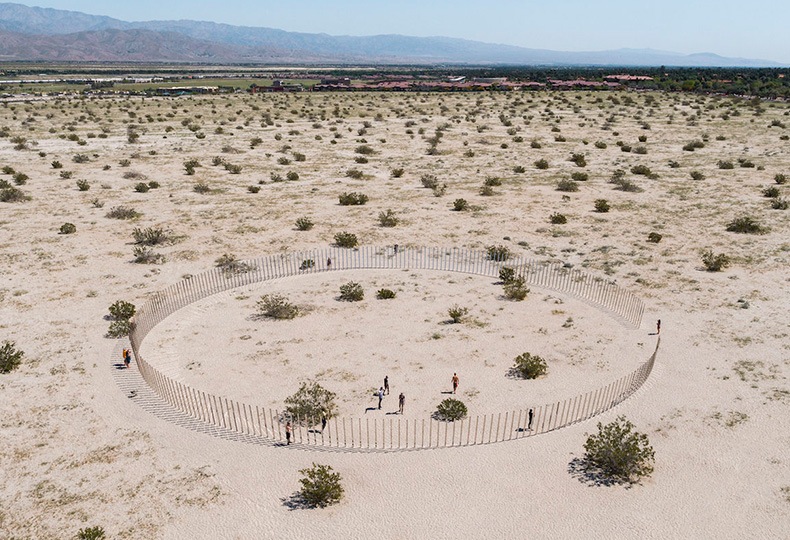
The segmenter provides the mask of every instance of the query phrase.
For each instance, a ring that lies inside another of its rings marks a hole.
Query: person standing
[[[404,407],[405,403],[405,396],[403,392],[401,392],[399,396],[399,414],[403,414]]]
[[[452,378],[453,394],[455,394],[459,383],[459,378],[455,372]]]
[[[378,408],[380,411],[382,402],[384,395],[384,391],[383,387],[380,387],[377,394],[378,396]]]
[[[127,370],[130,366],[131,358],[131,354],[129,349],[124,348],[123,351],[123,359],[125,366]]]
[[[285,429],[286,435],[287,445],[291,445],[292,426],[290,421],[289,420],[286,424]]]
[[[328,256],[326,264],[327,269],[331,269],[332,261]]]
[[[528,430],[532,431],[530,430],[532,429],[533,417],[534,413],[532,408],[530,408],[528,412]]]
[[[385,376],[384,381],[384,389],[387,395],[391,394],[390,393],[390,389],[389,385],[388,376]]]
[[[659,319],[657,320],[656,329],[656,334],[659,335],[660,335],[661,325],[661,320]]]
[[[327,423],[327,420],[326,413],[322,413],[321,422],[322,427],[321,430],[322,435],[323,433]]]

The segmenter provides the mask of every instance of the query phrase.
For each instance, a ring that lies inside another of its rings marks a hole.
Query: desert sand
[[[0,376],[2,443],[0,454],[0,538],[71,538],[83,527],[102,525],[110,538],[461,538],[784,538],[790,535],[790,362],[788,210],[774,209],[762,190],[775,185],[785,199],[790,188],[774,182],[775,174],[790,176],[790,143],[784,139],[789,105],[675,93],[457,93],[453,94],[323,94],[90,99],[73,98],[4,103],[0,109],[0,164],[30,177],[19,187],[30,200],[0,203],[0,340],[12,340],[27,356],[18,370]],[[243,258],[327,246],[338,231],[354,232],[363,245],[454,246],[478,249],[499,244],[535,259],[565,262],[641,296],[648,308],[639,330],[627,326],[584,302],[535,287],[523,303],[502,300],[499,286],[482,277],[404,270],[343,272],[288,278],[221,294],[195,303],[159,325],[143,344],[146,358],[198,388],[278,408],[303,380],[317,379],[338,394],[342,415],[361,415],[387,373],[394,393],[384,403],[394,410],[398,391],[407,387],[409,415],[430,415],[456,370],[461,377],[460,396],[475,415],[575,395],[612,381],[642,363],[653,351],[655,319],[662,319],[662,341],[654,370],[644,387],[614,409],[587,422],[535,437],[476,447],[384,453],[333,452],[246,443],[212,436],[151,413],[129,398],[116,364],[125,340],[106,339],[108,305],[121,298],[140,306],[155,291],[212,267],[224,253]],[[571,469],[589,432],[622,414],[648,435],[656,453],[655,472],[636,486],[593,486]],[[314,462],[328,464],[342,475],[346,496],[340,504],[322,510],[290,509],[287,502],[298,488],[299,470]],[[153,249],[165,257],[157,264],[134,263],[133,228],[160,227],[172,233],[173,241]],[[251,318],[261,294],[285,293],[305,310],[291,322]],[[549,375],[537,381],[516,381],[505,375],[515,355],[528,351],[548,358]],[[348,279],[363,283],[367,298],[356,304],[336,301],[338,287]],[[749,215],[769,230],[764,235],[726,232],[728,222]],[[701,252],[727,253],[733,264],[719,273],[704,270]],[[338,206],[338,195],[352,190],[370,196],[363,206]],[[609,180],[618,168],[642,191],[619,191]],[[470,308],[466,322],[447,325],[447,308],[455,304]],[[142,215],[131,221],[105,217],[116,206],[132,207]],[[556,190],[574,172],[589,173],[573,193]],[[442,195],[420,185],[422,174],[433,174],[447,188]],[[380,227],[377,215],[391,208],[401,220],[395,227]],[[399,292],[394,300],[375,300],[374,291],[383,286]],[[487,177],[502,179],[489,196],[479,193]],[[298,217],[310,217],[316,225],[309,231],[296,230]],[[161,186],[140,194],[133,186],[152,180]],[[596,199],[609,200],[609,213],[594,212]],[[654,177],[630,172],[637,164],[649,167]],[[466,211],[451,210],[458,197],[469,201]],[[552,213],[564,213],[567,224],[550,224]],[[241,171],[211,164],[216,155]],[[67,221],[77,226],[74,234],[58,234]],[[568,161],[576,153],[585,155],[586,167]],[[696,139],[705,146],[685,152],[683,146]],[[663,235],[659,244],[646,240],[652,231]],[[187,174],[188,160],[201,164]]]

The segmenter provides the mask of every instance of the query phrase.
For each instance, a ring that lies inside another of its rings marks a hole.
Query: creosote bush
[[[67,222],[62,225],[61,226],[59,230],[60,234],[71,234],[75,233],[77,229],[75,225]]]
[[[555,212],[555,213],[551,214],[549,218],[550,223],[555,224],[566,224],[567,222],[567,217],[563,214]]]
[[[594,203],[594,207],[596,212],[601,213],[607,213],[610,209],[610,205],[606,199],[596,199]]]
[[[517,373],[521,378],[528,379],[535,379],[547,373],[547,362],[542,357],[526,352],[514,358],[513,371]]]
[[[634,431],[634,425],[622,415],[612,422],[605,425],[598,423],[598,434],[590,435],[584,445],[585,453],[583,459],[586,470],[599,474],[608,481],[616,483],[635,483],[642,477],[652,474],[655,454],[647,435]]]
[[[308,382],[303,382],[297,392],[285,399],[286,408],[284,412],[285,416],[297,423],[305,423],[312,425],[324,415],[329,419],[335,415],[337,407],[335,402],[336,394],[326,389],[317,382],[312,381]]]
[[[435,175],[429,174],[423,174],[420,180],[423,187],[430,189],[436,189],[439,187],[439,183],[438,179]]]
[[[145,228],[133,228],[132,235],[136,244],[149,246],[160,245],[171,243],[173,239],[173,235],[168,231],[159,227],[149,227]]]
[[[356,235],[352,233],[344,232],[339,232],[334,235],[334,239],[335,245],[339,247],[350,248],[356,247],[358,244],[358,240]]]
[[[102,527],[98,526],[91,527],[87,527],[78,531],[77,536],[77,540],[103,540],[106,538],[105,531]]]
[[[770,186],[762,190],[762,193],[763,197],[770,198],[774,198],[779,197],[780,193],[780,189],[775,186]]]
[[[439,420],[447,422],[453,422],[465,418],[468,412],[466,405],[460,400],[453,398],[446,398],[438,405],[434,416]]]
[[[15,342],[8,341],[4,341],[0,349],[0,373],[8,373],[16,369],[21,363],[24,353],[23,351],[16,349]]]
[[[648,234],[647,241],[653,243],[659,243],[662,239],[662,235],[656,232],[652,232]]]
[[[764,234],[768,232],[767,228],[761,225],[753,218],[749,216],[744,216],[735,219],[726,226],[727,232],[732,232],[746,234]]]
[[[545,170],[549,168],[549,162],[545,159],[540,159],[534,162],[534,166],[538,169],[543,170]]]
[[[262,296],[260,300],[256,303],[259,315],[268,318],[280,320],[293,319],[299,314],[299,308],[290,302],[286,296],[279,294],[271,294]]]
[[[246,273],[254,269],[253,265],[241,261],[233,254],[228,253],[221,256],[215,260],[216,267],[222,270],[226,277]]]
[[[727,255],[722,253],[718,254],[714,254],[712,250],[707,250],[702,253],[702,261],[707,271],[712,272],[718,272],[730,265],[730,259]]]
[[[779,173],[774,176],[774,180],[776,184],[780,184],[781,185],[786,183],[787,181],[787,177],[785,174]]]
[[[468,313],[468,308],[455,305],[448,309],[448,314],[452,323],[460,323],[463,319]]]
[[[360,283],[351,281],[340,286],[340,293],[339,298],[340,300],[349,302],[360,301],[364,299],[364,290]]]
[[[304,476],[300,480],[302,487],[299,493],[303,501],[310,507],[318,507],[322,508],[337,503],[342,499],[344,492],[341,482],[342,479],[339,473],[333,472],[332,466],[326,465],[320,465],[313,463],[311,468],[302,469],[298,472]]]
[[[360,205],[364,205],[369,199],[367,195],[361,193],[353,192],[348,193],[342,193],[339,197],[339,204],[343,206]]]
[[[514,280],[516,276],[515,269],[511,267],[506,266],[502,266],[499,271],[499,277],[503,284],[509,283]]]
[[[572,180],[566,179],[561,179],[558,183],[556,189],[557,191],[566,192],[575,192],[579,191],[578,183]]]
[[[131,329],[131,324],[130,319],[135,315],[136,307],[132,304],[122,300],[118,300],[108,307],[111,321],[106,337],[115,338],[120,338],[128,335]]]
[[[494,261],[505,261],[509,259],[512,255],[510,249],[503,245],[491,245],[486,247],[486,251],[488,259]]]
[[[468,207],[468,203],[465,199],[461,198],[455,200],[454,199],[452,211],[463,211],[467,209]]]
[[[116,207],[113,207],[106,215],[107,218],[127,220],[135,219],[141,216],[141,214],[132,208],[124,206],[120,206]]]
[[[503,293],[506,299],[518,301],[521,301],[525,299],[530,290],[526,285],[526,279],[522,276],[518,275],[509,281],[504,283],[503,288]]]
[[[690,175],[693,180],[703,180],[706,178],[705,177],[704,173],[695,170],[690,172]]]
[[[307,231],[313,228],[314,222],[308,217],[299,217],[295,222],[297,230],[302,231]]]
[[[390,289],[382,288],[377,291],[376,296],[377,299],[393,299],[396,297],[396,293]]]
[[[91,186],[90,186],[89,182],[83,179],[84,180],[78,180],[76,183],[77,187],[79,191],[87,191],[89,190]]]
[[[302,270],[306,270],[315,267],[315,263],[314,259],[304,259],[300,265],[299,269]]]
[[[401,221],[397,216],[393,210],[389,209],[388,210],[380,212],[378,217],[379,223],[382,227],[395,227]]]
[[[162,254],[154,252],[151,248],[144,246],[135,246],[133,249],[133,262],[139,264],[161,264],[165,262],[165,258]]]

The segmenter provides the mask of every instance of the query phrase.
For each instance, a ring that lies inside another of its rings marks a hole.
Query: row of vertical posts
[[[281,413],[206,393],[167,377],[141,357],[140,346],[150,330],[171,314],[196,301],[217,293],[272,279],[313,272],[367,268],[408,268],[461,272],[498,278],[501,266],[512,266],[530,284],[569,293],[602,306],[638,326],[645,307],[639,299],[615,285],[563,267],[560,263],[539,263],[519,257],[509,262],[491,261],[486,251],[461,249],[372,247],[367,246],[354,250],[334,248],[268,256],[246,262],[234,271],[216,268],[177,283],[153,295],[134,316],[130,340],[140,373],[148,385],[165,401],[188,416],[229,431],[280,441],[285,440],[285,420],[292,420],[293,441],[302,444],[347,448],[382,450],[432,448],[486,444],[544,433],[590,418],[620,403],[642,385],[652,370],[658,347],[649,360],[633,372],[602,388],[563,401],[522,410],[471,417],[454,422],[443,422],[433,419],[381,419],[331,418],[324,429],[318,429],[316,419],[288,419]]]

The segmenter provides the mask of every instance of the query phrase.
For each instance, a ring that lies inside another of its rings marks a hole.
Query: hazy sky
[[[176,19],[206,20],[237,25],[262,26],[294,31],[340,35],[368,35],[392,33],[417,36],[447,36],[536,48],[571,51],[585,51],[624,48],[650,48],[684,53],[711,52],[726,56],[772,60],[790,64],[790,0],[487,0],[233,0],[213,1],[191,0],[39,0],[20,3],[109,16],[128,21]]]

